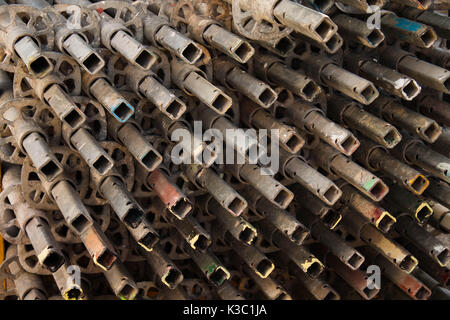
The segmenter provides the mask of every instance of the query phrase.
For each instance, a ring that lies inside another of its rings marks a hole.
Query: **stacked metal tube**
[[[450,87],[449,16],[434,12],[426,1],[375,1],[382,11],[379,26],[373,26],[368,1],[221,0],[217,1],[189,0],[110,1],[70,0],[0,0],[0,11],[11,17],[0,22],[0,157],[1,170],[0,233],[8,245],[0,274],[8,286],[0,298],[43,299],[59,296],[67,300],[112,298],[128,300],[137,299],[346,299],[356,295],[366,300],[383,298],[385,285],[396,286],[409,300],[449,299],[450,225]],[[381,274],[381,288],[368,280],[374,265]]]

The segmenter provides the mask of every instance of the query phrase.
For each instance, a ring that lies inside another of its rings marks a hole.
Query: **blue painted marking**
[[[419,23],[412,21],[399,17],[395,17],[396,24],[396,28],[397,27],[410,31],[415,32],[420,29],[424,27]]]
[[[126,101],[124,101],[120,99],[117,103],[112,110],[112,113],[115,118],[122,123],[127,121],[135,112],[135,110],[133,106]],[[115,111],[123,102],[131,111],[126,118],[122,119],[121,119],[116,115]]]

